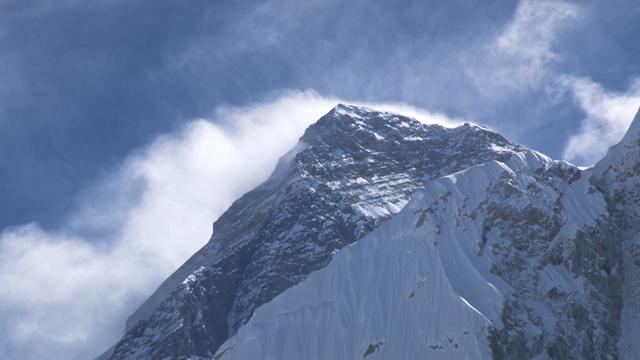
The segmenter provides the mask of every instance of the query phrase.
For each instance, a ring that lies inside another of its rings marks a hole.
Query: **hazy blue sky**
[[[0,357],[38,358],[32,343],[66,320],[48,317],[49,311],[64,315],[81,308],[91,314],[106,307],[104,297],[78,300],[77,293],[86,291],[81,273],[117,268],[123,270],[117,286],[102,278],[87,278],[107,291],[114,285],[122,295],[113,299],[114,309],[103,318],[48,339],[43,349],[63,357],[85,357],[117,338],[123,317],[165,276],[208,238],[209,224],[232,200],[269,173],[274,161],[312,119],[329,110],[338,101],[406,104],[429,119],[465,119],[488,125],[515,141],[555,157],[590,166],[620,137],[640,104],[640,4],[637,0],[579,1],[530,0],[510,1],[432,0],[428,1],[298,0],[250,1],[0,0],[0,229],[7,229],[0,235],[0,281],[33,290],[0,295],[0,315],[12,314],[13,333],[0,342]],[[51,261],[64,274],[58,297],[40,299],[39,288],[59,279],[30,268],[19,274],[15,262],[25,265]],[[109,244],[143,238],[140,233],[166,240],[161,255]],[[126,271],[139,271],[133,264],[113,264],[114,258],[130,256],[133,250],[154,272],[132,283]],[[188,246],[170,239],[183,237],[193,217],[206,226],[205,232],[187,233],[199,239]],[[177,219],[170,230],[158,231],[159,221]],[[78,268],[81,259],[91,262],[98,256],[102,265]],[[176,246],[183,246],[179,256],[170,257]]]
[[[576,2],[570,14],[543,15],[526,27],[545,26],[552,32],[521,46],[543,47],[554,56],[519,53],[496,54],[490,47],[512,19],[518,2],[455,0],[429,1],[226,1],[177,1],[63,0],[57,1],[1,0],[0,9],[0,199],[4,205],[0,225],[16,224],[37,219],[51,226],[70,204],[75,193],[100,175],[113,169],[127,154],[164,132],[170,131],[194,117],[206,117],[220,104],[240,105],[268,98],[281,89],[314,89],[321,94],[361,100],[403,102],[452,115],[465,117],[497,128],[511,138],[561,159],[569,135],[576,131],[583,117],[580,109],[571,99],[548,95],[560,75],[586,76],[610,91],[627,91],[633,78],[640,73],[639,21],[640,2],[619,0]],[[533,70],[525,79],[507,72]]]

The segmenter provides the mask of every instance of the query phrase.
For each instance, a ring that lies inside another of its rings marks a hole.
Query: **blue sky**
[[[260,3],[245,1],[155,1],[151,2],[66,0],[53,2],[4,0],[0,5],[0,46],[3,50],[0,66],[0,143],[3,149],[0,159],[0,198],[8,205],[0,216],[0,226],[36,220],[47,225],[56,225],[59,214],[71,208],[75,193],[118,165],[123,158],[161,133],[173,131],[194,117],[206,117],[220,104],[240,105],[267,99],[283,89],[314,89],[321,94],[361,100],[402,102],[491,125],[513,139],[561,159],[568,137],[581,125],[581,109],[568,98],[557,99],[547,94],[559,75],[588,77],[608,91],[626,92],[640,70],[639,51],[634,45],[640,26],[637,21],[640,5],[633,1],[582,1],[573,5],[576,14],[546,16],[530,25],[549,28],[538,32],[543,44],[554,56],[531,61],[517,53],[497,54],[490,47],[513,18],[517,1],[471,1],[463,0],[402,2],[332,1],[275,1]],[[504,77],[518,79],[508,69],[516,72],[535,67],[533,76],[504,87]],[[507,69],[504,74],[491,73],[499,67]]]
[[[90,281],[118,295],[104,317],[68,330],[63,337],[47,337],[46,350],[70,358],[84,358],[117,337],[124,317],[168,273],[208,239],[211,221],[235,198],[267,175],[276,159],[311,121],[340,101],[389,104],[435,122],[469,120],[488,125],[512,139],[554,157],[589,166],[620,138],[640,105],[640,50],[637,37],[640,32],[640,3],[633,0],[588,1],[481,1],[459,0],[425,1],[199,1],[62,0],[58,1],[0,0],[0,213],[0,248],[0,282],[27,281],[33,290],[1,295],[11,301],[0,302],[0,314],[27,314],[10,318],[19,330],[0,343],[0,355],[38,358],[32,343],[65,321],[47,315],[53,311],[65,315],[70,308],[92,310],[109,306],[96,297],[70,301]],[[65,276],[56,300],[42,300],[37,289],[57,280],[36,265],[49,261]],[[150,259],[138,283],[127,279],[127,271],[141,270],[130,263],[112,263],[117,256]],[[115,283],[98,277],[102,270],[117,267],[124,274]],[[146,242],[140,234],[154,234],[164,245]],[[158,221],[174,218],[172,229],[158,227]],[[32,265],[19,274],[14,270],[17,261]],[[194,237],[187,245],[173,238]],[[80,260],[92,262],[90,268],[79,266]],[[272,143],[275,135],[287,141]]]

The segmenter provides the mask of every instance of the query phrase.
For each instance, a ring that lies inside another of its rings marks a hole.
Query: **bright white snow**
[[[471,217],[472,209],[478,208],[487,196],[487,188],[508,174],[524,186],[533,180],[533,171],[554,162],[532,150],[518,154],[505,164],[494,161],[430,182],[424,191],[418,192],[397,216],[360,241],[341,250],[328,266],[312,274],[305,280],[258,309],[251,320],[218,349],[219,359],[355,359],[365,357],[372,359],[487,359],[491,357],[487,336],[492,325],[500,326],[503,296],[511,290],[510,286],[490,272],[492,253],[478,256],[478,242],[482,235],[482,216]],[[584,179],[576,182],[564,196],[570,221],[558,236],[591,222],[605,209],[601,195],[584,196],[589,186],[588,181]],[[580,288],[580,281],[572,278],[563,268],[548,265],[541,273],[540,287],[547,288],[553,284],[576,291]],[[542,194],[548,199],[532,200],[533,204],[555,199],[556,194]]]

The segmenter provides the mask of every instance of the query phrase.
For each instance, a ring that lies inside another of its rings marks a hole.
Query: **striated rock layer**
[[[253,318],[220,348],[217,359],[420,359],[603,359],[616,357],[621,303],[622,262],[620,242],[615,237],[604,197],[592,186],[589,175],[566,163],[553,161],[531,150],[515,154],[505,163],[494,161],[428,182],[398,215],[355,244],[342,250],[330,264],[258,309]]]
[[[497,134],[478,126],[468,124],[450,129],[435,125],[426,125],[404,116],[345,105],[339,105],[305,131],[297,147],[283,157],[271,177],[264,183],[235,202],[214,224],[214,232],[210,241],[168,279],[160,287],[128,320],[126,333],[109,354],[111,359],[210,358],[227,339],[241,329],[257,308],[275,298],[284,291],[301,282],[312,272],[327,266],[334,254],[368,234],[401,210],[407,203],[412,194],[437,178],[489,161],[505,161],[523,149]],[[370,354],[389,347],[382,344],[371,343]],[[373,261],[369,266],[378,267]]]
[[[640,359],[640,190],[640,114],[624,137],[594,168],[584,170],[513,144],[491,131],[469,124],[452,129],[423,124],[401,116],[340,104],[307,130],[296,148],[283,157],[269,180],[234,203],[214,225],[214,235],[208,244],[167,280],[129,320],[127,333],[110,354],[112,359],[356,359]]]

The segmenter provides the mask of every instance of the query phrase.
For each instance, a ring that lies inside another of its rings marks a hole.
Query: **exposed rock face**
[[[252,315],[259,306],[268,302],[290,287],[303,281],[311,272],[325,267],[336,252],[366,235],[403,208],[413,193],[424,186],[427,181],[493,160],[504,161],[523,148],[511,143],[499,135],[477,126],[467,125],[451,129],[435,125],[425,125],[403,116],[340,104],[306,131],[298,146],[282,158],[272,176],[263,184],[238,200],[214,223],[214,234],[208,243],[164,283],[148,301],[129,319],[126,334],[113,350],[111,359],[182,358],[214,355],[219,346],[239,329]],[[375,351],[386,348],[386,343]]]
[[[621,247],[614,234],[602,195],[594,191],[588,180],[588,174],[581,174],[579,170],[564,163],[550,163],[536,169],[528,182],[519,181],[507,174],[495,185],[488,188],[488,202],[482,211],[486,214],[483,224],[483,234],[490,233],[488,244],[493,258],[490,271],[509,284],[499,322],[495,322],[489,339],[494,359],[532,358],[540,355],[555,359],[602,359],[617,354],[618,324],[622,299],[620,289],[622,281]],[[568,279],[557,278],[555,272],[563,273]]]
[[[505,163],[494,161],[428,182],[399,214],[354,245],[343,249],[330,264],[258,309],[253,318],[220,348],[224,360],[263,358],[298,359],[353,359],[367,352],[372,359],[459,359],[525,359],[529,358],[584,359],[616,358],[621,302],[622,267],[620,242],[614,237],[605,199],[591,184],[590,175],[569,164],[553,161],[535,152],[525,151],[514,155]],[[369,347],[380,342],[385,343],[372,354]]]
[[[458,359],[640,359],[640,333],[640,114],[635,119],[628,133],[594,168],[585,170],[520,147],[481,127],[467,125],[452,129],[426,125],[401,116],[340,104],[307,130],[296,148],[283,157],[269,180],[234,203],[215,224],[212,240],[169,278],[130,319],[127,334],[115,347],[111,359],[166,358],[267,359]]]

